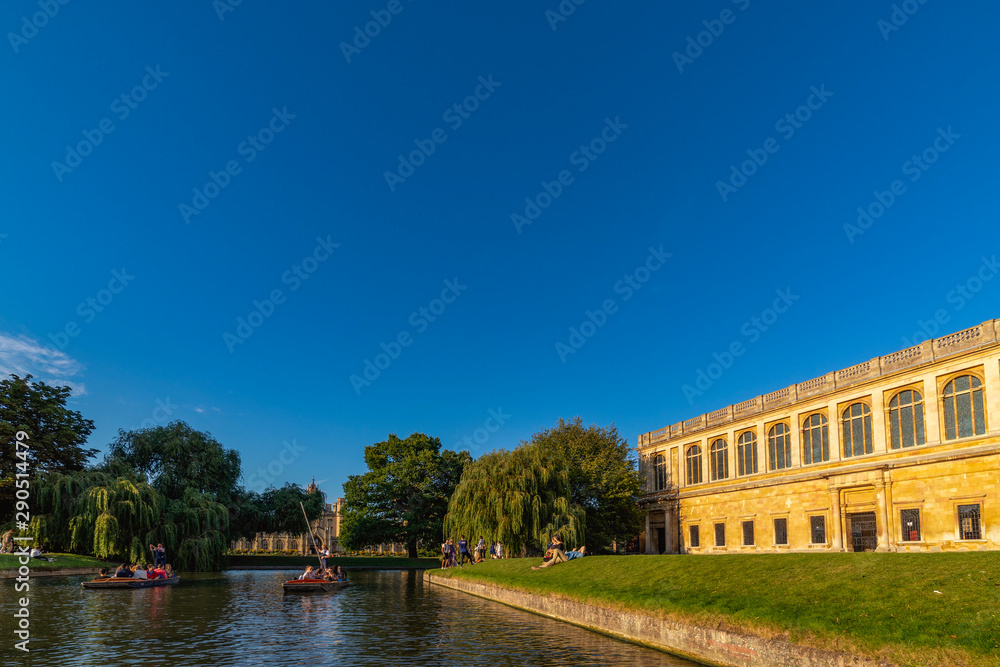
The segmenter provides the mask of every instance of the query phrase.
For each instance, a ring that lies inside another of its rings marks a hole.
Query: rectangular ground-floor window
[[[981,504],[958,505],[959,533],[959,539],[964,540],[977,540],[982,539],[981,520]]]
[[[902,509],[900,512],[901,538],[903,542],[916,542],[921,540],[920,515],[919,509]]]
[[[742,521],[743,537],[743,546],[752,546],[755,544],[754,539],[754,521]]]
[[[690,542],[690,546],[695,548],[700,547],[700,543],[699,526],[695,525],[691,525],[689,528]]]
[[[811,542],[814,544],[826,544],[825,525],[825,516],[810,516],[811,532]]]
[[[725,523],[717,523],[714,525],[715,533],[715,546],[720,547],[725,547]]]
[[[788,545],[787,526],[787,518],[778,518],[774,520],[774,525],[775,545]]]

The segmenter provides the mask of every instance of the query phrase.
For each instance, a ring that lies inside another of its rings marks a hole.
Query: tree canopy
[[[637,505],[642,482],[626,441],[618,436],[616,427],[584,426],[578,417],[568,422],[560,419],[556,428],[542,430],[512,451],[498,451],[485,455],[467,467],[449,505],[446,529],[452,534],[480,535],[499,540],[516,551],[521,545],[539,548],[546,544],[551,534],[559,533],[565,542],[575,547],[585,543],[591,552],[607,551],[614,542],[631,540],[641,529],[642,515]]]
[[[95,426],[93,421],[86,419],[78,412],[67,408],[66,403],[72,393],[70,387],[54,387],[42,382],[33,382],[30,374],[23,377],[14,374],[0,382],[0,440],[3,444],[3,455],[0,459],[0,525],[6,524],[13,518],[15,469],[14,442],[17,431],[23,431],[29,436],[28,467],[32,474],[53,472],[62,473],[82,470],[88,461],[98,451],[84,446]]]
[[[442,533],[443,519],[448,507],[448,499],[454,491],[465,467],[472,460],[468,453],[441,449],[440,439],[415,432],[404,440],[391,433],[387,440],[365,448],[365,461],[369,470],[366,474],[350,476],[344,486],[344,514],[341,524],[340,543],[349,549],[394,542],[406,544],[410,557],[417,557],[417,545],[435,543]]]
[[[466,467],[459,484],[451,498],[444,527],[449,536],[481,536],[502,542],[509,553],[518,553],[525,547],[541,548],[546,545],[551,535],[560,534],[564,541],[575,546],[583,544],[586,519],[584,510],[571,499],[569,470],[564,456],[537,444],[525,444],[512,451],[497,451],[484,455]]]

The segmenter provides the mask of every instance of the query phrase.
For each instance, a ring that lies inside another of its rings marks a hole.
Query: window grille
[[[825,516],[810,516],[811,530],[811,542],[814,544],[826,544],[825,525]]]
[[[755,544],[754,539],[754,521],[742,521],[743,537],[743,542],[744,546],[752,546]]]
[[[716,523],[714,527],[715,531],[715,546],[720,547],[725,547],[725,523]]]
[[[690,540],[690,547],[699,547],[700,543],[699,526],[695,525],[689,526]]]
[[[907,542],[916,542],[921,540],[920,515],[919,509],[904,509],[900,511],[900,522],[902,533],[902,541]]]
[[[737,459],[739,476],[758,473],[756,433],[752,431],[747,431],[739,435],[738,444]]]
[[[976,435],[981,435],[985,433],[985,419],[982,382],[976,376],[964,375],[955,378],[945,386],[943,393],[943,402],[946,431],[945,438],[948,440]]]
[[[873,453],[872,426],[872,420],[871,411],[867,404],[859,402],[851,405],[842,414],[842,441],[844,456],[849,457]]]
[[[775,539],[775,545],[788,545],[787,528],[787,519],[785,518],[774,519]]]
[[[700,446],[695,445],[688,448],[686,456],[686,476],[688,485],[697,484],[702,482],[702,473],[701,450]]]
[[[897,394],[890,400],[889,407],[890,436],[891,448],[896,449],[925,444],[924,413],[923,398],[919,391],[911,390],[905,390]]]
[[[976,504],[970,505],[960,505],[958,508],[960,535],[960,539],[965,540],[977,540],[982,539],[981,520],[981,505]]]
[[[720,438],[712,442],[710,449],[710,472],[712,481],[728,479],[729,475],[728,460],[728,445],[725,439]]]
[[[769,431],[768,436],[768,450],[770,470],[778,470],[790,467],[791,463],[791,444],[790,431],[787,425],[783,423],[775,424]]]
[[[812,415],[804,422],[802,430],[803,463],[808,464],[826,461],[830,460],[828,426],[826,416],[817,413]]]

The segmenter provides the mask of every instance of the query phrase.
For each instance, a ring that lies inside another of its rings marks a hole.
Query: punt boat
[[[101,578],[80,583],[84,588],[91,589],[111,589],[134,588],[146,588],[177,585],[180,578],[176,576],[170,578],[148,579],[147,580],[118,577]]]
[[[320,579],[293,579],[283,583],[282,585],[284,592],[328,592],[333,590],[347,587],[350,581],[331,581]]]

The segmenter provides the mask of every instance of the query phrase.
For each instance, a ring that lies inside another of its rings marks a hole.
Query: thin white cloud
[[[75,395],[82,395],[86,393],[85,385],[70,379],[82,371],[84,366],[62,351],[47,347],[36,340],[25,335],[15,336],[0,331],[0,377],[5,379],[11,374],[22,376],[30,373],[38,380],[48,384],[71,387]]]

